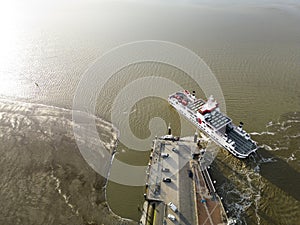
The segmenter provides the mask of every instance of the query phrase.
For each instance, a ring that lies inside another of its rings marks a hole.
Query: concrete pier
[[[216,192],[208,171],[202,168],[198,158],[200,152],[194,137],[189,137],[174,141],[172,138],[167,140],[156,138],[153,142],[147,173],[147,183],[145,193],[145,202],[143,206],[141,218],[139,224],[148,225],[152,224],[157,225],[179,224],[184,225],[193,225],[198,224],[204,225],[227,224],[227,218],[220,200]],[[176,210],[167,205],[171,202],[178,209]]]

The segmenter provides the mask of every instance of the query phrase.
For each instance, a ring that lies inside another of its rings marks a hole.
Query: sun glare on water
[[[24,29],[24,23],[22,17],[24,16],[21,5],[15,1],[6,1],[0,3],[0,27],[1,31],[0,40],[0,96],[18,97],[22,97],[24,91],[21,84],[22,70],[24,63],[24,43],[22,43],[23,38],[22,33]]]

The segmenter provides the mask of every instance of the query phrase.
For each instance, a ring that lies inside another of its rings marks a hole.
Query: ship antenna
[[[197,143],[198,135],[197,128],[194,135],[194,143]]]
[[[171,135],[171,127],[169,122],[168,131],[168,135]]]
[[[192,91],[192,97],[194,100],[195,102],[196,99],[195,95],[195,91]]]

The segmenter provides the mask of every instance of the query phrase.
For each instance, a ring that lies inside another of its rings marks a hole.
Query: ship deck
[[[199,99],[196,100],[188,105],[188,108],[194,111],[195,112],[197,112],[200,108],[201,106],[205,104],[205,102],[203,100]]]
[[[231,119],[220,112],[215,110],[216,111],[214,111],[210,113],[210,117],[206,119],[206,123],[207,122],[216,130],[218,130],[225,126],[231,122]]]
[[[206,119],[206,122],[210,125],[216,130],[218,130],[225,126],[231,122],[231,119],[220,112],[216,110],[215,110],[210,113],[209,114],[209,118]],[[201,99],[196,99],[195,101],[191,101],[184,93],[177,92],[176,95],[177,96],[178,96],[183,100],[187,102],[187,108],[191,110],[196,114],[198,111],[205,103],[206,102]],[[173,96],[174,98],[175,96],[175,95]]]
[[[243,154],[246,154],[256,149],[256,145],[250,139],[248,140],[240,135],[234,130],[230,130],[232,131],[227,132],[228,138],[233,139],[231,140],[235,141],[235,145],[236,145],[235,149],[239,152]]]

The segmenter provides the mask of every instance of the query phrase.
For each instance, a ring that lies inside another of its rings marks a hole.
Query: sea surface
[[[106,195],[104,191],[105,180],[86,163],[80,154],[74,140],[71,115],[74,95],[84,73],[100,56],[119,45],[142,40],[160,40],[175,43],[193,51],[205,61],[219,82],[225,98],[227,114],[237,123],[243,120],[245,128],[260,147],[257,153],[246,160],[238,160],[222,149],[210,168],[219,194],[230,217],[235,218],[238,224],[299,224],[300,214],[300,13],[300,2],[295,0],[243,1],[147,1],[108,1],[96,0],[58,1],[14,0],[1,4],[0,11],[0,144],[0,224],[61,224],[106,223],[117,221],[106,217],[108,209],[104,202],[106,197],[110,208],[117,215],[137,221],[141,214],[139,210],[143,202],[144,187],[132,187],[108,181]],[[166,78],[175,82],[185,89],[195,90],[198,97],[205,98],[200,84],[196,84],[185,72],[166,64],[151,62],[144,62],[130,65],[117,72],[106,82],[97,99],[96,114],[100,136],[108,149],[113,148],[115,133],[111,132],[112,112],[115,99],[126,87],[139,78],[153,79]],[[193,135],[196,129],[185,121],[161,98],[150,96],[135,103],[133,107],[119,114],[121,118],[129,118],[131,132],[139,139],[146,139],[144,150],[150,150],[152,137],[163,134],[167,130],[157,130],[162,124],[166,128],[170,122],[175,135]],[[133,165],[148,165],[149,151],[135,151],[119,140],[115,158]],[[164,91],[158,84],[147,87],[159,94]],[[143,88],[132,91],[138,96],[143,94]],[[117,103],[126,108],[127,101]],[[162,119],[153,121],[157,117]]]

